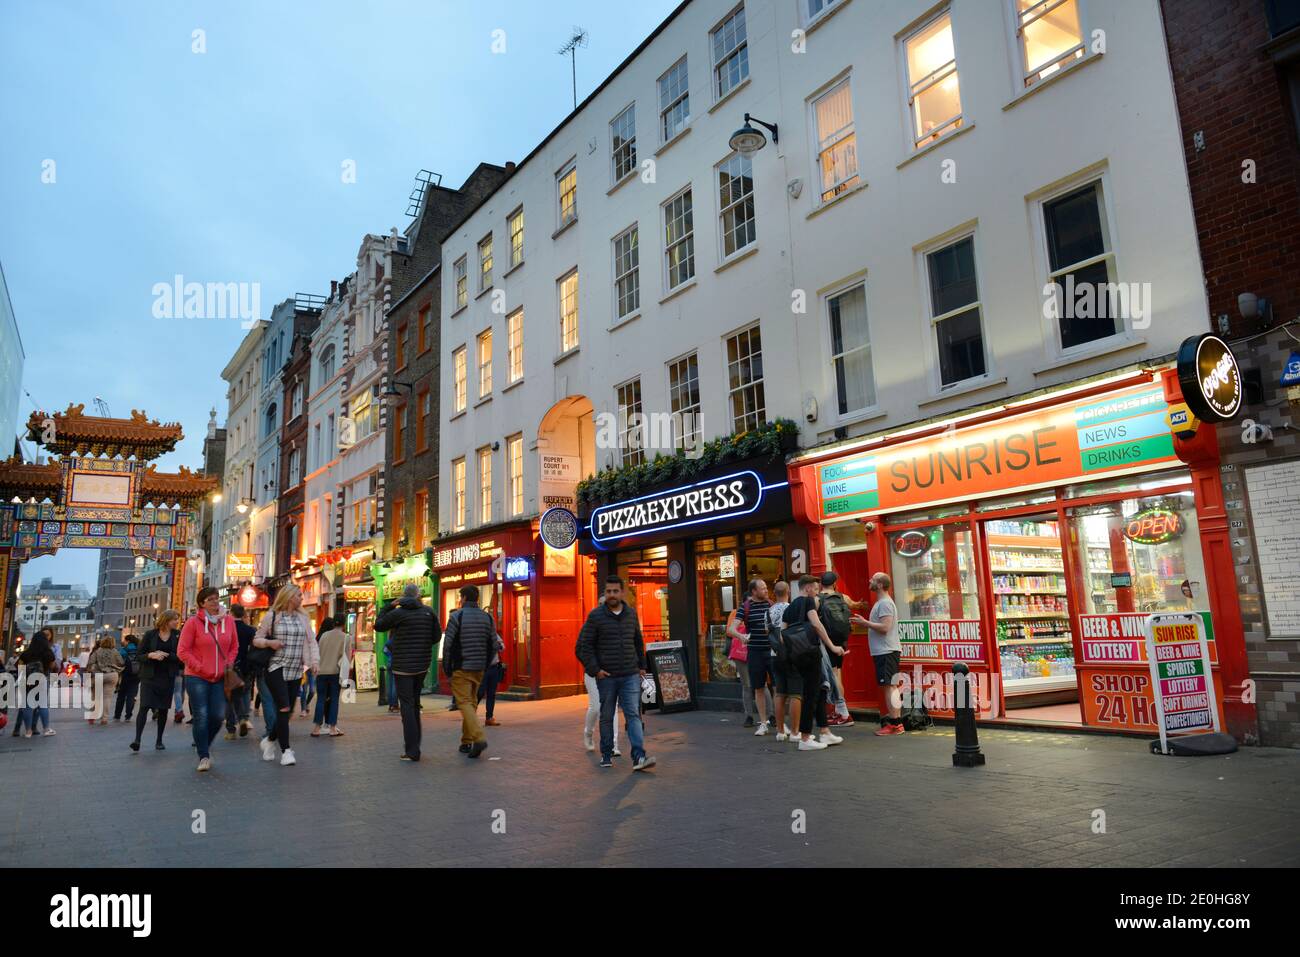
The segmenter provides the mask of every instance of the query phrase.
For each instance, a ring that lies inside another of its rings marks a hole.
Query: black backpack
[[[821,597],[818,611],[819,617],[827,631],[830,638],[838,645],[843,647],[851,632],[851,610],[846,599],[839,592]]]
[[[925,730],[933,726],[933,720],[924,704],[922,692],[916,690],[910,697],[910,701],[906,695],[901,710],[901,720],[907,731],[920,731]]]
[[[781,635],[784,646],[788,665],[801,672],[811,668],[820,659],[820,642],[806,621],[784,625]]]

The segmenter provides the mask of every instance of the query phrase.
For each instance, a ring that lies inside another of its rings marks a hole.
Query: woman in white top
[[[252,641],[253,647],[274,649],[274,653],[266,669],[266,683],[276,708],[276,723],[270,734],[261,741],[263,760],[273,761],[277,742],[281,752],[281,766],[295,765],[296,759],[289,742],[289,724],[304,670],[317,674],[319,669],[319,652],[309,617],[301,609],[301,592],[297,586],[288,583],[278,591],[269,613],[262,620]]]

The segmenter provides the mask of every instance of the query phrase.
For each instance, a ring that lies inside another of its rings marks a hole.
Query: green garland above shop
[[[578,483],[576,490],[577,505],[582,512],[604,503],[632,498],[645,491],[676,481],[688,481],[716,467],[730,462],[767,457],[772,461],[797,448],[798,426],[792,419],[779,419],[756,429],[732,434],[704,443],[695,457],[688,456],[683,449],[672,455],[657,454],[653,461],[607,469]]]

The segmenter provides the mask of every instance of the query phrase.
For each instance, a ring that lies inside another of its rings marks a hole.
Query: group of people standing
[[[901,648],[897,627],[897,609],[890,595],[891,581],[884,573],[873,574],[870,583],[875,602],[857,601],[837,590],[838,574],[829,570],[818,577],[803,574],[797,582],[797,594],[792,597],[789,583],[778,580],[770,592],[763,578],[749,581],[746,599],[728,619],[727,633],[733,640],[732,656],[741,671],[743,698],[747,715],[752,707],[757,717],[756,737],[775,733],[776,741],[796,743],[800,751],[821,751],[844,741],[831,729],[854,725],[843,694],[842,666],[853,625],[865,626],[877,680],[883,690],[886,706],[878,736],[904,733],[894,676],[898,673]],[[869,618],[855,613],[869,608]],[[745,727],[755,723],[750,714]]]

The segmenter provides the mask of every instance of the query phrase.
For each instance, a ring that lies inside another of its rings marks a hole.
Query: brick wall
[[[1240,319],[1236,296],[1250,291],[1273,302],[1275,317],[1295,318],[1300,311],[1300,147],[1287,88],[1287,66],[1278,66],[1263,49],[1270,39],[1263,0],[1163,0],[1162,8],[1203,262],[1211,316],[1228,315],[1233,323],[1232,336],[1254,332],[1260,327]],[[1256,183],[1243,183],[1243,162],[1254,160]],[[1195,147],[1196,133],[1204,134],[1204,149]]]

